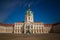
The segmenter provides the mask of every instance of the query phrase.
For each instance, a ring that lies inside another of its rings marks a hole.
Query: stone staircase
[[[30,35],[24,34],[0,34],[0,40],[60,40],[60,34],[52,33],[48,34],[28,34]]]

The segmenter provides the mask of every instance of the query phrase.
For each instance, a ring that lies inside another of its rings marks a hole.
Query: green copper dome
[[[30,9],[30,5],[28,5],[28,9],[26,13],[28,15],[32,15],[33,13]]]

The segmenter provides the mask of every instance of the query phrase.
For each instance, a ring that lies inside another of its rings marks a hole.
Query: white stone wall
[[[7,26],[9,27],[4,26],[0,26],[0,33],[12,33],[13,31],[13,27],[9,26],[11,27]]]
[[[12,27],[10,26],[5,28],[7,29],[7,33],[12,33],[13,31],[13,25]]]
[[[15,23],[14,28],[14,33],[16,33],[21,34],[22,32],[23,23]]]
[[[44,31],[43,29],[44,33],[49,33],[51,29],[51,26],[48,26],[44,27]]]
[[[43,29],[44,27],[43,23],[35,23],[33,27],[33,32],[34,34],[34,30],[35,28],[35,33],[40,34],[38,33],[43,33]]]

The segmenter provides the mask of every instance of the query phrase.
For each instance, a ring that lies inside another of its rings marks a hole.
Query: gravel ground
[[[24,34],[0,34],[0,40],[60,40],[60,34],[56,33],[51,33],[49,34],[28,34],[30,35]]]

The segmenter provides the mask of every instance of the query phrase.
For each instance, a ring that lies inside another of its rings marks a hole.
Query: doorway
[[[30,34],[30,26],[26,26],[26,34]]]

